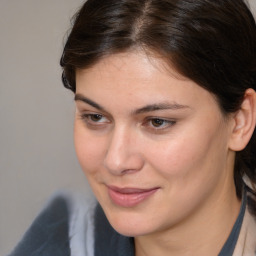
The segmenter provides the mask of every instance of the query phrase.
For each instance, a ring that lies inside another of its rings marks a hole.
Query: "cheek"
[[[173,212],[173,216],[181,217],[181,211],[185,214],[193,209],[206,200],[209,196],[222,181],[223,177],[222,171],[225,166],[224,164],[224,152],[225,148],[223,142],[223,147],[218,145],[220,144],[223,138],[212,130],[210,134],[206,135],[202,135],[202,132],[182,136],[184,138],[178,138],[168,141],[162,142],[162,145],[158,145],[159,150],[149,150],[150,147],[147,147],[147,161],[150,165],[151,174],[163,187],[163,192],[164,190],[162,205],[168,205],[166,202],[172,202],[172,205],[175,205],[175,209],[170,206],[166,206],[166,214],[171,211]],[[223,157],[223,161],[216,162],[216,159],[220,160]]]
[[[75,123],[74,130],[74,140],[76,152],[78,159],[83,171],[86,175],[87,176],[92,175],[98,170],[98,166],[102,164],[104,153],[105,152],[104,145],[103,137],[96,136],[92,136],[92,134],[87,131],[86,130],[81,124],[77,123]]]
[[[224,155],[225,146],[221,147],[222,137],[213,128],[212,130],[206,129],[202,129],[189,128],[190,132],[183,133],[178,136],[168,139],[170,140],[163,141],[154,147],[147,146],[144,150],[147,150],[147,160],[153,168],[159,172],[164,178],[172,183],[182,183],[184,186],[186,182],[190,186],[200,183],[203,180],[210,180],[213,173],[217,174],[221,167],[217,164],[215,159],[221,159]],[[160,150],[151,150],[151,148],[157,148]],[[192,134],[191,131],[196,131]],[[220,160],[220,165],[222,164]]]

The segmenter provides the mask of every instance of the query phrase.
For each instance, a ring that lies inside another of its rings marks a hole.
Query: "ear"
[[[234,115],[232,118],[234,120],[229,143],[229,148],[234,151],[240,151],[244,149],[250,140],[251,137],[254,131],[256,123],[256,94],[254,90],[250,88],[245,91],[244,98],[240,108]]]

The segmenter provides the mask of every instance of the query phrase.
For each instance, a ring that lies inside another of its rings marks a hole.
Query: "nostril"
[[[144,163],[143,159],[140,155],[135,153],[131,154],[126,153],[121,155],[119,154],[116,158],[115,156],[111,157],[109,156],[111,155],[106,156],[104,163],[104,166],[111,174],[116,175],[120,175],[131,174],[136,172],[142,169]]]
[[[127,174],[131,174],[136,172],[139,170],[130,169],[126,169],[128,170],[124,170],[120,173],[123,175]]]

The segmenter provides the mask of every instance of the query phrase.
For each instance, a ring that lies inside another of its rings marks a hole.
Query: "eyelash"
[[[145,120],[142,124],[143,126],[155,131],[161,131],[169,128],[175,124],[176,124],[176,121],[157,117],[149,117],[145,119]],[[103,115],[95,113],[91,113],[87,114],[81,114],[80,116],[81,120],[83,120],[88,127],[98,128],[111,122]],[[108,120],[106,121],[101,121],[102,118]],[[158,125],[159,123],[159,126],[154,125],[153,122]],[[93,118],[99,119],[98,120],[93,120]]]
[[[98,126],[100,123],[101,125],[104,124],[108,123],[111,121],[104,122],[100,122],[100,119],[104,118],[108,120],[107,118],[100,114],[95,113],[92,113],[88,114],[81,114],[80,117],[87,125]],[[99,118],[99,120],[97,121],[92,119],[94,118]]]
[[[149,117],[149,119],[148,117],[144,123],[145,126],[151,126],[149,127],[155,130],[162,130],[167,129],[174,125],[177,122],[173,120],[168,120],[163,118],[155,117]],[[153,122],[156,122],[154,123],[160,126],[158,126],[154,125]]]

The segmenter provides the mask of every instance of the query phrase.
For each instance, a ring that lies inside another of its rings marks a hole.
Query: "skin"
[[[121,234],[135,237],[136,256],[171,255],[217,255],[225,242],[239,213],[240,203],[236,196],[233,175],[235,153],[230,147],[236,123],[234,118],[224,116],[214,98],[210,93],[193,82],[177,73],[174,68],[167,67],[161,58],[147,56],[139,51],[112,55],[101,60],[90,69],[76,71],[76,114],[74,132],[76,150],[80,164],[89,182],[111,225]],[[140,203],[130,207],[124,207],[116,204],[109,195],[109,186],[124,188],[157,189],[154,193]]]

